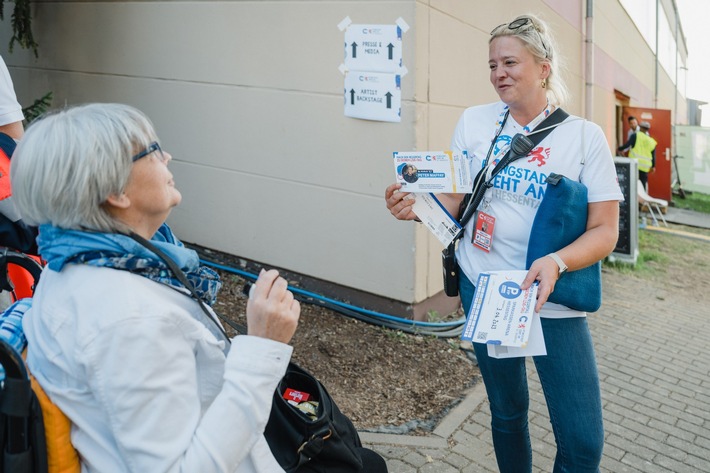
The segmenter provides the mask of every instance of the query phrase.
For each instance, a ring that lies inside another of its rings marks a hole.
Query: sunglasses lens
[[[514,30],[526,25],[530,22],[530,18],[520,18],[508,24],[508,28]]]

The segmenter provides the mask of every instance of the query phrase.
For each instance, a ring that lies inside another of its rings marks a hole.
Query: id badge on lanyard
[[[475,224],[472,234],[471,243],[476,247],[486,252],[490,252],[493,239],[493,232],[495,224],[495,217],[481,210],[477,210]],[[491,168],[484,174],[484,179],[488,180],[493,167],[490,158],[493,150],[504,127],[510,111],[506,110],[505,114],[502,119],[498,122],[498,128],[492,141],[485,160],[482,166]],[[501,149],[497,154],[501,155],[505,154],[506,149]]]
[[[485,252],[490,252],[493,238],[493,232],[496,218],[482,211],[478,211],[474,231],[473,230],[472,244]]]

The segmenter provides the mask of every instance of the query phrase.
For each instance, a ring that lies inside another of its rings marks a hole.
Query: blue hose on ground
[[[455,337],[460,336],[466,318],[448,322],[430,322],[416,321],[373,311],[355,306],[291,286],[289,289],[299,301],[323,307],[364,322],[408,333],[444,337]],[[252,273],[210,261],[201,259],[202,264],[234,274],[254,282],[258,276]]]

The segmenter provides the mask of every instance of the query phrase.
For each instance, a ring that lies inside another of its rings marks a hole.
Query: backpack
[[[17,301],[5,310],[0,316],[0,473],[80,473],[79,458],[70,441],[70,422],[57,406],[53,404],[29,371],[21,354],[27,343],[22,330],[22,317],[31,306],[31,298],[25,298]],[[42,269],[40,264],[28,256],[4,249],[0,258],[0,284],[13,286],[7,277],[7,262],[12,263],[26,269],[37,282]]]

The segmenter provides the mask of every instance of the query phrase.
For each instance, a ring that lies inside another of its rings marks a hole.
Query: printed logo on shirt
[[[508,135],[500,135],[496,141],[493,153],[494,157],[502,153],[501,152],[509,147],[512,140],[512,137]]]
[[[530,152],[528,156],[529,156],[528,163],[532,163],[537,162],[537,166],[540,167],[546,164],[548,158],[550,154],[550,148],[537,147]]]

